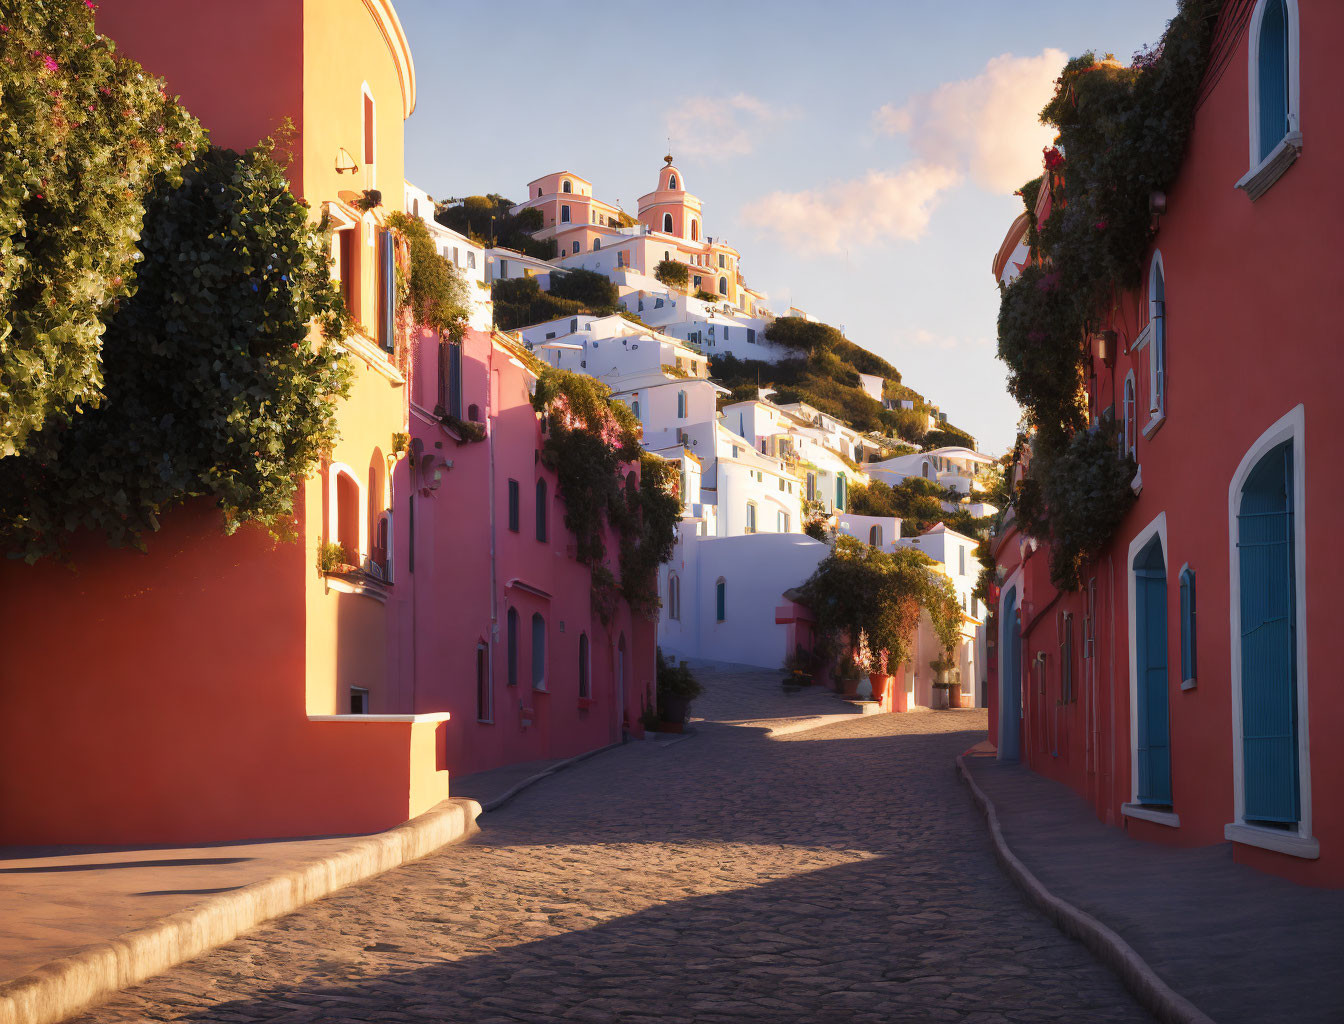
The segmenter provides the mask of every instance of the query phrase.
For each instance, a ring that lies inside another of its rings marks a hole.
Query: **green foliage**
[[[407,305],[416,324],[449,337],[454,341],[460,341],[465,332],[470,312],[470,298],[465,279],[456,266],[440,254],[423,220],[398,211],[389,216],[390,225],[405,236],[409,245],[410,269]]]
[[[1042,446],[1033,453],[1029,486],[1019,494],[1018,513],[1026,528],[1035,535],[1048,537],[1051,548],[1050,568],[1052,581],[1062,589],[1077,590],[1083,568],[1100,553],[1136,499],[1130,484],[1138,468],[1130,457],[1120,453],[1117,431],[1110,420],[1102,425],[1077,432],[1059,452]]]
[[[774,400],[780,403],[804,402],[823,412],[841,419],[860,430],[886,429],[895,421],[889,411],[859,388],[857,372],[832,352],[823,351],[806,358],[787,359],[775,364],[760,360],[744,360],[727,353],[710,355],[710,373],[715,381],[744,397],[755,397],[757,385],[773,387],[778,393]]]
[[[134,292],[137,247],[145,201],[158,175],[171,181],[204,140],[201,128],[187,112],[164,94],[162,81],[145,74],[137,63],[115,56],[112,42],[95,34],[93,5],[77,0],[26,0],[4,4],[0,37],[0,305],[0,459],[16,454],[32,431],[69,420],[102,399],[104,379],[100,356],[104,326],[114,304]]]
[[[565,525],[576,537],[576,558],[593,569],[595,594],[603,574],[608,578],[604,532],[608,526],[620,534],[621,590],[633,608],[647,614],[657,610],[656,567],[670,556],[682,504],[675,493],[676,475],[674,465],[641,452],[638,421],[625,404],[611,400],[609,387],[592,377],[547,367],[542,371],[533,396],[533,407],[546,417],[546,436],[542,462],[557,473],[559,493],[566,506]],[[648,479],[636,485],[630,465],[638,461]],[[609,615],[609,601],[594,602],[605,615]]]
[[[957,507],[950,513],[943,508],[943,501],[959,502],[962,496],[954,490],[943,488],[933,481],[919,477],[910,477],[893,486],[875,479],[867,486],[860,484],[850,485],[849,508],[854,514],[901,518],[901,536],[916,536],[941,522],[954,531],[969,537],[976,537],[987,531],[992,517],[974,517],[963,507]]]
[[[959,629],[962,614],[953,592],[950,606],[947,595],[952,582],[937,569],[937,563],[922,552],[907,548],[888,553],[844,535],[837,537],[835,546],[800,590],[802,600],[814,613],[820,635],[846,639],[853,647],[863,633],[875,652],[885,652],[889,672],[909,658],[922,607],[927,608],[942,639],[950,614]]]
[[[1014,502],[1025,526],[1052,541],[1052,576],[1061,586],[1076,587],[1080,561],[1099,552],[1133,499],[1125,496],[1133,469],[1102,436],[1111,430],[1088,429],[1083,389],[1088,328],[1110,312],[1116,292],[1138,288],[1156,227],[1148,206],[1150,193],[1168,188],[1179,170],[1221,0],[1182,0],[1158,48],[1127,67],[1089,52],[1068,62],[1040,118],[1058,129],[1060,147],[1047,152],[1044,181],[1023,186],[1023,201],[1030,204],[1041,186],[1050,189],[1051,209],[1044,223],[1033,226],[1039,260],[1003,291],[999,320],[999,354],[1009,368],[1009,387],[1035,431],[1034,456]]]
[[[815,352],[833,349],[845,340],[840,331],[832,326],[800,317],[777,317],[765,328],[764,335],[768,340],[809,354]]]
[[[321,572],[327,573],[336,570],[338,566],[352,564],[351,557],[344,546],[338,542],[329,541],[320,543],[318,550],[318,567]]]
[[[551,272],[549,294],[556,298],[578,302],[588,310],[609,313],[615,311],[619,300],[619,291],[617,285],[605,275],[599,272],[576,268],[563,272]]]
[[[657,701],[660,709],[666,699],[670,698],[680,700],[691,701],[703,694],[703,687],[691,671],[686,661],[677,662],[666,658],[660,648],[656,648],[656,675]]]
[[[222,508],[227,532],[254,520],[285,534],[290,529],[296,481],[311,470],[336,437],[334,399],[344,393],[347,377],[344,361],[331,341],[310,338],[310,324],[316,321],[331,335],[344,327],[344,307],[330,273],[328,240],[288,188],[286,173],[267,143],[241,156],[229,150],[208,149],[186,168],[180,188],[163,174],[146,208],[138,289],[109,319],[104,342],[106,402],[64,421],[56,420],[30,435],[21,455],[0,460],[0,548],[32,559],[60,553],[74,529],[102,531],[113,545],[141,544],[141,534],[156,529],[160,513],[192,497],[210,497]]]
[[[884,359],[841,336],[837,339],[831,338],[830,350],[835,356],[858,372],[873,375],[878,375],[884,378],[884,394],[894,385],[899,384],[901,376],[896,367]]]
[[[720,298],[715,294],[702,289],[698,289],[695,293],[694,297],[702,301],[712,303],[717,302]]]
[[[921,450],[928,451],[943,447],[959,447],[975,448],[975,442],[972,436],[956,427],[945,423],[938,428],[928,431],[924,436]]]
[[[440,204],[436,207],[435,218],[438,222],[469,237],[478,244],[490,245],[493,236],[493,246],[508,248],[539,259],[547,260],[556,257],[555,239],[537,240],[531,234],[544,228],[542,211],[533,207],[522,210],[516,215],[511,214],[512,201],[494,193],[483,196],[469,196],[448,204]]]
[[[671,259],[663,259],[656,265],[654,275],[657,280],[670,287],[683,289],[687,287],[689,279],[689,270],[687,264]]]
[[[819,541],[827,542],[830,536],[829,517],[822,502],[817,500],[804,502],[803,514],[804,512],[803,531],[807,536]]]

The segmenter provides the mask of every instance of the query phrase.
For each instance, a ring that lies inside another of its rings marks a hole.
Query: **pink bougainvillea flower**
[[[1064,158],[1056,146],[1044,150],[1044,158],[1045,166],[1050,170],[1055,170],[1062,166],[1064,162]]]
[[[53,57],[47,54],[43,54],[42,58],[43,63],[47,71],[55,73],[59,69],[59,64]]]
[[[1100,220],[1094,225],[1095,229],[1100,231],[1106,229],[1109,223],[1105,220]]]

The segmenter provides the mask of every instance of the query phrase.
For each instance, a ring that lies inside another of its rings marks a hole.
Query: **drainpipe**
[[[498,638],[497,550],[496,543],[497,524],[496,507],[496,450],[494,428],[496,413],[492,403],[496,382],[495,370],[496,345],[492,332],[489,337],[489,348],[487,360],[487,384],[484,406],[488,448],[488,481],[490,530],[489,535],[490,585],[490,618],[491,624],[489,648],[490,653],[491,689],[493,694],[493,657]]]

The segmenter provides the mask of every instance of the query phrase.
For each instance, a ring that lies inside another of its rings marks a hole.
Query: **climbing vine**
[[[409,311],[416,325],[434,331],[455,341],[460,341],[465,333],[470,312],[470,298],[465,279],[453,263],[440,254],[423,220],[398,211],[389,216],[389,225],[405,237],[409,248],[409,273],[399,305]]]
[[[130,295],[136,287],[137,243],[147,195],[158,176],[171,182],[203,141],[203,131],[191,115],[166,95],[162,81],[144,73],[139,65],[116,54],[113,45],[95,31],[93,5],[82,0],[26,0],[0,9],[0,234],[0,459],[16,454],[28,435],[50,420],[68,421],[103,397],[102,334],[113,303]]]
[[[1003,290],[998,325],[998,353],[1009,369],[1009,387],[1035,432],[1032,460],[1016,497],[1026,526],[1052,541],[1052,575],[1058,585],[1076,587],[1078,560],[1099,549],[1130,504],[1116,483],[1134,468],[1115,446],[1100,441],[1114,431],[1087,428],[1084,384],[1089,330],[1114,308],[1119,293],[1138,287],[1156,227],[1150,206],[1150,194],[1168,187],[1180,168],[1206,63],[1212,31],[1223,0],[1183,0],[1157,48],[1137,55],[1131,66],[1089,52],[1067,62],[1040,120],[1058,129],[1058,146],[1046,151],[1044,176],[1019,190],[1031,216],[1036,262]],[[1049,190],[1050,208],[1043,222],[1036,225],[1033,212],[1041,187]],[[1078,473],[1077,481],[1056,481],[1059,473]]]
[[[212,498],[222,510],[227,533],[252,520],[289,533],[297,480],[311,470],[336,437],[334,399],[345,393],[347,370],[333,342],[349,322],[330,272],[328,239],[289,189],[285,166],[274,158],[270,142],[242,155],[213,147],[195,158],[181,176],[162,174],[144,213],[137,291],[111,314],[103,342],[106,401],[65,420],[53,419],[29,435],[21,454],[0,460],[0,548],[31,560],[64,552],[72,532],[83,527],[103,533],[112,545],[141,545],[164,511],[193,497]],[[309,325],[319,323],[325,336],[314,339]]]
[[[639,442],[639,422],[624,404],[610,399],[610,389],[595,378],[549,367],[541,371],[532,400],[534,408],[545,417],[544,464],[557,473],[559,493],[565,504],[565,525],[576,537],[576,558],[593,570],[594,605],[605,620],[612,613],[617,587],[635,609],[647,614],[657,609],[656,567],[669,557],[682,504],[675,492],[675,466],[642,452]],[[605,530],[614,529],[620,537],[621,580],[618,585],[606,563]],[[632,479],[635,462],[648,477],[638,482]]]

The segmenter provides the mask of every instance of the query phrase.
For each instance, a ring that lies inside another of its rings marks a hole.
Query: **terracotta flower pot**
[[[949,708],[961,708],[967,706],[964,702],[963,694],[960,686],[953,686],[949,691]]]

